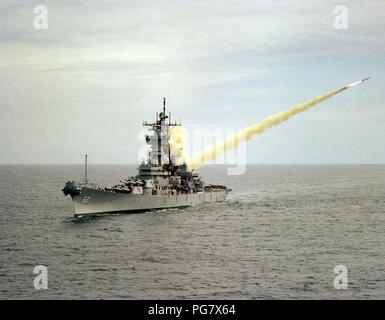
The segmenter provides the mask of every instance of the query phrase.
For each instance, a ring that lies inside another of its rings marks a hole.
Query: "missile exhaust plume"
[[[240,145],[238,144],[251,140],[256,135],[262,133],[272,127],[286,121],[297,114],[303,112],[321,102],[328,99],[341,92],[369,79],[369,77],[347,85],[346,86],[317,97],[301,104],[298,104],[288,110],[279,113],[274,116],[267,117],[263,121],[245,129],[229,137],[222,142],[218,142],[213,145],[206,148],[198,155],[191,158],[185,158],[184,151],[184,147],[185,141],[184,137],[185,129],[181,127],[176,127],[170,130],[170,142],[171,153],[178,156],[180,161],[185,161],[190,170],[196,169],[220,156],[225,154],[228,150],[235,149]]]
[[[169,140],[170,152],[171,157],[174,159],[174,163],[177,165],[181,165],[185,159],[185,154],[184,149],[186,141],[185,142],[185,137],[186,129],[180,126],[176,126],[169,130],[169,134],[170,138]]]

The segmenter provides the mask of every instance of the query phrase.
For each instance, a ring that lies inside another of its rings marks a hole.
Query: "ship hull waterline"
[[[91,188],[83,187],[80,194],[72,196],[75,212],[75,217],[79,217],[89,215],[95,215],[121,213],[133,213],[150,211],[171,208],[183,208],[196,205],[215,202],[221,202],[225,200],[229,191],[225,190],[205,192],[171,195],[155,195],[133,194],[129,194],[110,192]]]

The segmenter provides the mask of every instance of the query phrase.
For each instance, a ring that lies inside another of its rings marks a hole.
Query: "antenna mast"
[[[86,153],[85,158],[85,182],[87,185],[88,180],[87,182],[88,179],[87,178],[87,162],[88,156]]]

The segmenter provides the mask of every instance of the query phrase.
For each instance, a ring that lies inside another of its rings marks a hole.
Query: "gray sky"
[[[1,88],[0,111],[0,163],[81,163],[84,152],[90,155],[90,163],[137,163],[138,135],[143,120],[152,120],[161,105],[163,96],[167,97],[168,105],[176,119],[181,117],[183,125],[189,129],[202,128],[242,129],[292,106],[365,77],[372,76],[371,80],[342,93],[253,139],[247,146],[247,163],[385,163],[385,58],[385,4],[383,0],[373,1],[147,1],[106,0],[58,1],[3,0],[0,4],[0,84]],[[40,3],[48,8],[48,30],[35,30],[33,8]],[[348,29],[336,29],[334,23],[337,15],[334,11],[335,5],[345,5],[348,13]]]

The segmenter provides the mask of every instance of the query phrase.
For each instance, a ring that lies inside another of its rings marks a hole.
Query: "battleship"
[[[182,208],[207,203],[224,201],[231,189],[221,185],[205,184],[197,172],[189,169],[185,161],[181,162],[175,160],[171,153],[170,141],[170,128],[182,125],[171,121],[171,112],[166,116],[166,106],[164,97],[162,112],[156,114],[156,121],[151,123],[143,122],[143,126],[149,127],[149,134],[144,137],[149,148],[147,159],[140,164],[137,175],[121,180],[119,184],[112,186],[101,186],[87,181],[87,155],[85,159],[85,176],[83,182],[68,181],[62,190],[65,195],[70,195],[74,205],[75,217],[80,217],[88,215],[94,215],[118,213],[130,213],[148,211],[170,208]]]

